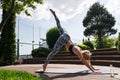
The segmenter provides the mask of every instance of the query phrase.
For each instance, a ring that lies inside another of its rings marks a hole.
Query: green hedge
[[[78,46],[83,50],[89,50],[90,48],[90,47],[84,44],[79,44],[76,46]]]
[[[34,57],[45,57],[49,54],[50,50],[48,48],[40,47],[38,48],[37,48],[31,51],[33,52],[30,54]]]
[[[117,39],[115,43],[115,45],[119,53],[120,53],[120,31]]]
[[[90,47],[90,49],[94,49],[94,46],[92,42],[88,40],[86,41],[85,41],[82,43]]]

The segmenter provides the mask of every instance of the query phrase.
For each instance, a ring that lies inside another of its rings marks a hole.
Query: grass
[[[10,70],[0,70],[0,80],[43,80],[41,78],[33,75],[24,71],[20,71]]]

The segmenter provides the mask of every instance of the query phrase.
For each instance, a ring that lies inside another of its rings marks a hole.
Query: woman
[[[54,46],[52,51],[51,51],[47,57],[45,62],[43,66],[43,71],[45,71],[47,66],[49,62],[49,60],[51,60],[53,56],[57,54],[60,49],[64,46],[65,46],[67,50],[68,50],[72,53],[76,54],[83,63],[93,72],[96,70],[91,64],[90,62],[90,58],[91,54],[90,51],[86,50],[81,50],[78,46],[74,45],[70,38],[70,37],[63,29],[60,24],[60,22],[55,13],[51,8],[50,10],[53,15],[54,15],[58,29],[58,30],[60,34],[60,36],[56,42]]]

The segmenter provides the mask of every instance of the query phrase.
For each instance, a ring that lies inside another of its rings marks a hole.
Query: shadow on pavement
[[[47,72],[43,73],[41,72],[39,73],[40,77],[44,80],[51,80],[59,78],[68,78],[72,77],[70,78],[80,76],[85,76],[91,73],[88,73],[88,70],[83,70],[85,71],[82,71],[74,73],[60,73],[56,72],[58,73],[54,72],[56,73],[52,72]]]

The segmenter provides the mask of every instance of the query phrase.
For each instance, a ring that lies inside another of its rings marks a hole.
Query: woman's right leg
[[[55,18],[58,29],[58,30],[60,34],[60,35],[64,33],[64,29],[62,27],[60,23],[60,21],[55,12],[55,10],[54,12],[51,8],[50,10],[54,16],[54,18]]]

